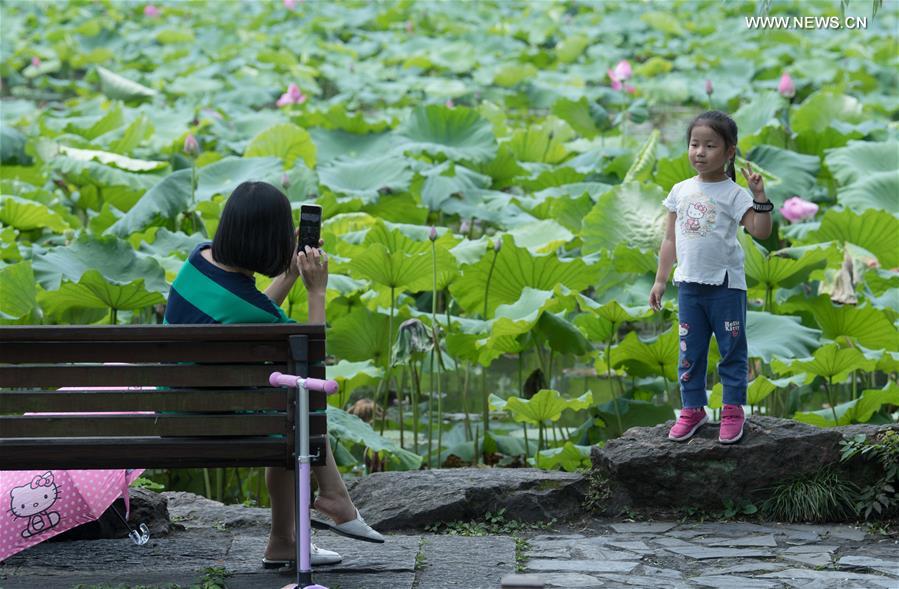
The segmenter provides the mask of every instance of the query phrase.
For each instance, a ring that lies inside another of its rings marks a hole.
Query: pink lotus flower
[[[446,104],[445,102],[446,107],[451,109],[454,108],[454,103],[452,99],[450,98],[451,99],[447,99]]]
[[[283,3],[284,7],[293,12],[296,8],[296,0],[283,0]]]
[[[193,155],[199,153],[199,145],[197,140],[192,134],[188,134],[184,141],[183,149],[186,154]]]
[[[144,16],[151,18],[155,18],[161,15],[160,9],[154,5],[149,4],[144,7]]]
[[[41,61],[39,57],[35,56],[33,56],[31,60],[31,65],[36,68],[41,66]]]
[[[276,103],[279,108],[290,104],[303,104],[306,100],[306,96],[301,91],[295,83],[290,83],[287,92],[283,94]]]
[[[629,79],[632,75],[632,70],[631,66],[627,60],[621,60],[615,67],[614,69],[609,69],[607,73],[611,81],[611,87],[617,91],[624,89],[629,93],[633,94],[635,92],[635,88],[629,85],[623,84],[623,82]]]
[[[711,96],[713,93],[713,85],[711,80],[707,79],[705,83],[705,91],[707,95]]]
[[[798,196],[794,196],[784,202],[783,206],[780,210],[781,214],[792,223],[815,216],[819,208],[817,204],[804,200]]]
[[[784,72],[781,77],[777,88],[779,93],[786,98],[793,98],[796,91],[794,81],[787,72]]]

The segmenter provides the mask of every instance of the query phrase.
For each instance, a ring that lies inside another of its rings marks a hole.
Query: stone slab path
[[[899,544],[895,538],[867,535],[863,529],[847,526],[730,523],[610,523],[595,523],[586,528],[531,536],[519,550],[524,572],[540,575],[548,587],[591,589],[619,587],[752,589],[757,588],[876,588],[899,589]],[[246,527],[190,527],[137,548],[128,539],[42,543],[0,564],[0,588],[71,589],[78,586],[126,587],[135,585],[168,587],[172,582],[186,588],[199,581],[207,567],[222,567],[230,573],[225,582],[230,589],[277,589],[291,582],[291,576],[261,569],[259,559],[265,545],[266,528],[253,524]],[[516,539],[509,536],[465,537],[427,534],[389,535],[385,545],[366,544],[323,533],[316,535],[318,544],[343,554],[343,563],[319,569],[315,581],[332,589],[499,589],[502,576],[516,571]]]

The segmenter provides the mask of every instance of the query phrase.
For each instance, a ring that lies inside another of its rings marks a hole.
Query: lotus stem
[[[464,418],[466,437],[466,441],[472,439],[472,429],[468,406],[468,397],[470,381],[471,363],[466,361],[464,380],[462,390],[462,407]]]
[[[838,426],[838,419],[837,415],[835,411],[835,405],[833,400],[831,386],[832,388],[832,376],[828,376],[828,382],[825,383],[825,388],[832,413],[834,420],[834,426]]]
[[[391,286],[391,302],[388,328],[387,341],[387,369],[384,381],[385,389],[383,397],[383,413],[381,421],[380,430],[381,435],[384,434],[389,404],[390,381],[392,374],[393,361],[392,357],[393,329],[395,302],[395,286]]]
[[[438,355],[436,379],[436,385],[438,421],[438,460],[442,450],[442,438],[443,408],[441,384],[442,371],[441,368],[442,361],[439,334],[436,317],[437,307],[437,267],[436,242],[431,240],[433,280],[432,285],[432,323],[433,339],[432,360],[435,353]],[[433,383],[434,375],[432,372],[432,391],[434,388]]]
[[[406,382],[406,378],[408,370],[407,366],[403,364],[398,393],[399,423],[400,429],[400,444],[401,448],[405,449],[404,440],[405,429],[404,424],[404,406],[403,401]]]
[[[615,409],[616,418],[619,429],[619,435],[623,432],[623,428],[618,401],[618,395],[614,392],[614,388],[612,384],[611,353],[615,331],[615,323],[612,321],[612,329],[609,337],[609,341],[607,349],[607,364],[609,388],[613,398],[613,402]]]
[[[413,448],[415,453],[419,454],[418,433],[420,429],[420,372],[416,368],[415,360],[413,359],[410,365],[412,376],[412,391],[413,397],[412,401],[413,421]]]

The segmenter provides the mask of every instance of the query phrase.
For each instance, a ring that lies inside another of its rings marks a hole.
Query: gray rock
[[[566,560],[534,559],[527,562],[526,569],[531,572],[552,572],[595,573],[629,573],[638,566],[638,563],[633,561],[623,561],[617,560],[613,561],[591,560]]]
[[[702,541],[703,544],[714,547],[777,547],[777,542],[772,534],[767,534],[756,536],[750,536],[739,538],[707,538]]]
[[[234,529],[258,527],[268,528],[271,523],[271,510],[267,508],[246,507],[241,505],[227,505],[189,492],[165,492],[161,494],[168,501],[168,508],[171,519],[188,529],[195,528],[203,528]]]
[[[702,546],[668,546],[666,550],[691,558],[701,560],[708,559],[731,558],[763,558],[772,556],[773,552],[762,550],[743,549],[733,548],[714,548]]]
[[[128,521],[133,529],[142,523],[146,524],[152,537],[163,536],[171,532],[173,528],[168,511],[166,499],[160,494],[140,488],[131,488],[129,492],[129,500],[130,510]],[[125,513],[124,500],[118,499],[97,520],[83,524],[54,537],[51,541],[93,540],[104,539],[115,539],[128,537],[129,530],[125,527],[120,518],[113,510],[116,509],[123,517]]]
[[[705,587],[712,587],[716,589],[776,589],[782,585],[778,582],[726,575],[718,576],[703,576],[690,579],[692,583]]]
[[[611,524],[611,528],[616,532],[621,533],[647,533],[658,534],[666,532],[677,526],[677,523],[665,522],[638,522],[634,523],[627,523]]]
[[[514,538],[501,536],[470,537],[445,535],[428,537],[421,548],[424,558],[424,567],[420,575],[420,587],[438,589],[448,588],[495,589],[500,586],[503,577],[516,571]]]
[[[787,570],[760,575],[758,578],[780,579],[791,587],[814,588],[828,587],[832,586],[895,589],[896,585],[895,579],[879,576],[840,571],[800,569],[787,569]]]
[[[899,577],[899,561],[894,560],[892,561],[858,555],[851,555],[840,558],[836,564],[842,568],[867,568],[894,576]],[[896,555],[899,556],[899,550]]]
[[[351,496],[369,524],[380,531],[407,529],[421,529],[431,524],[481,518],[486,513],[505,509],[505,517],[530,522],[553,519],[566,519],[584,514],[582,506],[588,484],[580,474],[526,469],[490,469],[462,468],[421,471],[376,473],[350,482],[348,488]]]
[[[737,445],[727,446],[717,443],[717,427],[703,427],[688,443],[673,443],[666,438],[670,423],[648,428],[631,428],[620,437],[592,450],[593,467],[609,480],[611,495],[607,511],[616,512],[625,507],[652,509],[700,506],[707,508],[721,506],[726,499],[751,498],[782,481],[818,471],[821,467],[838,463],[843,432],[873,434],[889,426],[854,426],[851,430],[844,428],[820,428],[791,420],[762,416],[752,416],[747,422],[744,439]]]
[[[545,581],[546,587],[554,588],[591,589],[602,586],[602,581],[596,577],[584,574],[576,573],[555,573],[557,574],[542,575]]]

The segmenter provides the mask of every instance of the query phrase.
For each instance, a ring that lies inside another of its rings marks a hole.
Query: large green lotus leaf
[[[507,141],[499,145],[495,158],[484,163],[479,164],[476,168],[479,172],[492,178],[496,187],[504,187],[512,182],[513,178],[526,174],[526,170],[520,166],[517,158],[509,146]]]
[[[511,88],[526,80],[534,78],[538,74],[538,70],[532,64],[526,63],[512,62],[514,63],[507,63],[499,67],[496,71],[493,80],[493,84],[505,88]]]
[[[538,333],[544,337],[551,349],[561,354],[567,354],[577,356],[583,356],[592,350],[591,344],[574,325],[562,317],[552,313],[543,313],[538,320],[536,328]]]
[[[807,197],[815,187],[816,179],[820,166],[819,157],[801,154],[769,145],[758,145],[747,154],[747,158],[752,164],[755,171],[760,167],[777,177],[776,181],[772,182],[766,179],[766,192],[770,200],[778,205],[788,198],[796,195]],[[737,177],[743,183],[742,175],[738,170]]]
[[[56,233],[61,233],[70,227],[61,215],[49,207],[38,202],[15,196],[0,195],[0,223],[25,231],[38,228],[46,228]]]
[[[833,303],[828,296],[823,294],[813,298],[796,296],[781,305],[784,309],[790,311],[806,311],[811,313],[822,330],[824,336],[830,339],[836,339],[842,336],[858,340],[861,345],[871,349],[883,348],[889,350],[899,350],[899,336],[896,328],[881,310],[871,307],[842,306]]]
[[[749,286],[759,285],[765,288],[772,289],[779,287],[791,288],[807,281],[809,276],[814,270],[823,268],[827,265],[828,257],[828,248],[815,248],[804,251],[799,259],[794,259],[773,253],[769,253],[748,234],[743,231],[738,231],[738,237],[745,255],[744,264],[747,282]]]
[[[96,150],[78,149],[61,145],[59,148],[60,153],[75,160],[86,161],[94,160],[106,165],[110,165],[123,170],[134,172],[146,172],[159,170],[168,166],[168,163],[163,161],[141,160],[131,158],[114,153]]]
[[[517,159],[523,162],[531,162],[557,164],[568,158],[569,153],[564,144],[564,140],[555,133],[555,129],[549,124],[532,124],[525,128],[516,130],[506,144]]]
[[[93,140],[122,126],[124,122],[124,119],[120,103],[113,103],[113,106],[103,115],[90,122],[86,125],[75,123],[71,123],[66,126],[65,130],[82,136],[89,140]]]
[[[15,165],[19,165],[26,166],[32,163],[31,157],[26,152],[26,138],[22,133],[13,127],[4,124],[0,126],[0,161],[4,166]]]
[[[319,168],[319,177],[321,184],[338,194],[359,198],[368,203],[377,201],[380,191],[401,192],[408,190],[412,182],[413,172],[409,169],[407,160],[394,156],[386,156],[374,159],[346,160],[339,159]]]
[[[145,114],[141,113],[122,131],[121,136],[117,134],[112,134],[102,138],[115,137],[115,141],[108,147],[112,152],[119,153],[128,153],[152,136],[154,130],[153,125],[149,118]]]
[[[837,382],[843,382],[850,373],[856,370],[873,371],[876,363],[874,360],[866,358],[857,348],[842,348],[835,343],[830,343],[816,350],[811,358],[794,360],[790,364],[790,369],[793,373],[804,372],[810,376],[806,382],[811,382],[813,376],[818,376]]]
[[[387,361],[387,335],[389,319],[387,315],[372,312],[364,308],[356,307],[348,314],[333,321],[328,334],[328,353],[349,361],[361,362],[371,360],[376,366],[384,366]]]
[[[402,448],[395,442],[376,433],[371,426],[363,421],[358,417],[330,405],[327,409],[328,430],[330,435],[334,436],[344,444],[348,441],[365,447],[375,452],[380,452],[392,470],[417,470],[421,467],[422,458],[416,454]]]
[[[426,278],[431,271],[432,263],[431,256],[425,252],[410,254],[400,251],[392,252],[386,247],[378,242],[368,246],[366,251],[352,259],[349,266],[354,275],[366,278],[387,287],[403,289],[414,281]]]
[[[655,128],[637,152],[631,165],[624,177],[623,183],[636,182],[642,182],[649,179],[652,175],[656,159],[656,148],[661,133]]]
[[[558,391],[550,389],[542,389],[529,399],[524,399],[513,396],[506,399],[505,409],[510,412],[515,422],[535,424],[558,421],[563,411],[569,409],[576,411],[588,408],[593,402],[592,393],[588,391],[576,399],[564,399]]]
[[[591,139],[599,134],[599,130],[590,110],[590,104],[586,97],[582,97],[576,101],[565,98],[561,98],[554,103],[552,113],[564,120],[578,133],[584,137]]]
[[[22,256],[19,250],[17,238],[19,231],[10,226],[0,227],[0,260],[11,262],[21,260]]]
[[[827,150],[825,157],[825,163],[836,181],[844,187],[857,181],[882,172],[893,172],[899,169],[899,144],[895,141],[878,142],[856,141],[850,141],[846,147]]]
[[[662,376],[671,381],[677,381],[678,343],[679,339],[677,326],[654,338],[647,340],[641,340],[635,331],[629,332],[622,342],[611,349],[612,366],[616,367],[624,365],[631,376]]]
[[[127,101],[151,98],[157,95],[156,91],[108,70],[101,66],[97,66],[97,73],[99,73],[101,92],[110,99]]]
[[[785,315],[777,315],[765,312],[747,311],[746,333],[750,357],[763,359],[767,363],[775,356],[786,358],[802,357],[807,355],[819,345],[821,331],[801,325],[799,318]],[[782,336],[788,333],[789,337]]]
[[[317,147],[316,154],[318,163],[323,164],[342,157],[356,160],[373,159],[392,152],[398,147],[402,145],[402,141],[393,133],[380,133],[358,134],[337,129],[331,130],[320,128],[313,128],[308,131]]]
[[[650,273],[654,274],[657,269],[657,250],[650,249],[644,250],[634,247],[629,247],[624,244],[618,244],[612,252],[612,258],[614,269],[619,272],[624,273],[632,273],[643,274]]]
[[[230,196],[231,192],[240,184],[246,181],[265,181],[279,187],[283,171],[283,166],[281,160],[275,157],[251,158],[228,157],[198,169],[198,181],[196,195],[196,201],[207,201],[216,195]]]
[[[30,262],[24,261],[0,268],[0,324],[10,324],[28,320],[36,306],[36,283]]]
[[[497,145],[490,123],[481,117],[478,112],[464,107],[449,108],[442,105],[417,106],[398,130],[398,134],[408,141],[402,148],[413,152],[444,155],[449,159],[459,161],[485,162],[493,159],[497,151]]]
[[[569,242],[574,236],[571,232],[554,220],[547,219],[520,225],[509,231],[517,246],[526,248],[537,253],[547,253],[552,252]]]
[[[141,280],[148,292],[155,293],[167,293],[169,288],[164,278],[163,270],[156,261],[149,257],[137,254],[128,242],[112,237],[91,237],[83,233],[73,243],[44,252],[36,250],[33,257],[33,266],[37,280],[42,287],[48,290],[58,289],[63,279],[72,282],[79,282],[84,274],[91,271],[112,285],[128,285]]]
[[[797,412],[793,415],[793,419],[821,427],[830,427],[864,423],[868,423],[873,415],[884,405],[893,406],[899,405],[899,387],[893,382],[889,382],[884,389],[870,389],[863,391],[858,399],[836,405],[832,410],[828,408],[816,411],[802,412]],[[834,412],[837,416],[837,421],[834,420]]]
[[[563,260],[554,255],[533,255],[525,248],[517,248],[511,235],[504,235],[501,249],[495,256],[496,261],[494,266],[494,252],[490,251],[477,262],[462,267],[462,276],[450,286],[450,291],[460,306],[471,314],[484,312],[485,296],[488,275],[491,275],[489,295],[487,299],[487,313],[488,319],[499,305],[513,303],[519,299],[525,286],[540,290],[551,290],[558,285],[563,285],[573,291],[580,291],[595,283],[601,271],[599,263],[588,264],[581,259]]]
[[[582,183],[575,185],[568,185],[546,189],[534,195],[534,200],[540,201],[529,211],[539,218],[553,220],[573,233],[579,233],[585,216],[593,208],[594,202],[590,196],[591,190],[599,194],[609,189],[608,185],[596,183]],[[569,189],[574,192],[570,194],[566,193]]]
[[[144,194],[134,207],[109,227],[105,233],[125,238],[160,220],[172,219],[189,208],[192,199],[191,188],[192,169],[183,169],[170,174]]]
[[[741,140],[741,146],[745,148],[745,139],[760,132],[765,127],[778,124],[776,117],[778,112],[787,102],[775,92],[759,94],[739,108],[733,115],[734,120],[737,124]]]
[[[127,211],[134,205],[139,197],[158,182],[159,177],[153,174],[131,172],[122,170],[93,161],[85,161],[55,154],[49,162],[49,167],[64,176],[71,183],[79,185],[82,189],[78,205],[81,209],[100,209],[101,203],[91,203],[87,188],[95,188],[87,185],[93,184],[102,189],[103,200],[114,205],[120,210]]]
[[[341,360],[335,365],[326,366],[326,377],[339,383],[339,394],[329,397],[329,404],[334,405],[342,400],[348,399],[355,389],[365,386],[375,387],[379,379],[383,378],[384,369],[376,366],[369,360],[357,362],[350,362],[346,360]]]
[[[651,311],[648,306],[632,307],[624,306],[613,300],[596,307],[587,310],[592,312],[606,320],[615,324],[620,324],[624,322],[634,321],[645,318]]]
[[[455,195],[468,196],[477,193],[480,189],[490,188],[491,178],[473,171],[466,167],[449,162],[444,162],[423,173],[425,180],[421,190],[422,203],[433,211],[440,210],[445,202]]]
[[[830,126],[836,121],[855,123],[860,122],[863,116],[861,103],[857,98],[836,92],[832,89],[822,89],[812,94],[799,105],[793,107],[790,120],[793,131],[800,134],[807,131],[818,132]]]
[[[653,179],[664,191],[668,192],[675,184],[692,177],[696,175],[696,171],[691,166],[686,151],[682,155],[669,158],[661,158],[657,161],[655,174]]]
[[[747,389],[747,403],[751,405],[758,405],[773,392],[779,388],[785,388],[792,384],[798,385],[804,382],[804,375],[801,374],[779,379],[770,380],[763,375],[757,376],[749,385]],[[723,407],[723,385],[719,382],[713,386],[707,405],[710,409],[719,410]]]
[[[393,120],[389,118],[368,117],[361,109],[353,112],[347,111],[347,104],[335,103],[326,110],[309,109],[295,116],[293,120],[307,129],[318,127],[330,130],[341,130],[353,134],[379,133],[387,130],[395,124]]]
[[[160,292],[148,290],[142,277],[127,283],[113,283],[105,278],[99,270],[88,270],[83,274],[78,282],[64,282],[58,289],[40,293],[39,298],[42,307],[52,316],[59,316],[69,309],[101,309],[134,310],[145,308],[152,305],[164,303],[165,299]]]
[[[599,316],[588,313],[581,313],[574,318],[574,325],[584,334],[588,341],[597,342],[608,342],[614,333],[612,322]]]
[[[899,168],[892,171],[874,173],[839,190],[837,198],[840,203],[854,211],[861,212],[870,209],[897,211],[897,195],[899,195]]]
[[[314,168],[316,164],[316,146],[311,136],[306,130],[291,123],[281,123],[268,128],[256,135],[247,146],[243,157],[262,157],[273,156],[281,158],[286,169],[292,168],[297,158],[301,158],[309,168]]]
[[[606,249],[612,250],[620,243],[644,249],[657,249],[664,234],[667,211],[661,204],[665,194],[656,185],[632,183],[616,185],[601,196],[592,210],[584,219],[581,237],[584,243],[582,250],[584,254]]]
[[[553,470],[560,469],[566,472],[574,472],[591,466],[591,452],[592,446],[588,446],[576,445],[569,441],[561,447],[544,450],[538,452],[535,459],[536,466],[544,470]]]
[[[434,252],[429,238],[429,229],[425,227],[398,225],[376,222],[368,230],[360,247],[351,251],[354,259],[366,255],[373,245],[382,245],[391,256],[397,255],[399,261],[411,256],[425,257],[427,261],[427,271],[404,283],[404,288],[412,292],[432,290],[434,279],[434,254],[436,254],[437,274],[437,289],[441,290],[450,284],[458,275],[458,265],[455,258],[449,251],[455,244],[456,238],[447,231],[434,242]],[[416,260],[414,267],[418,267],[420,260]],[[373,268],[372,272],[379,273]],[[351,261],[350,268],[354,267]]]
[[[859,214],[849,210],[828,209],[824,214],[819,229],[808,234],[806,240],[810,242],[827,241],[849,242],[867,250],[875,255],[882,266],[888,268],[899,267],[899,250],[896,246],[896,237],[899,233],[899,218],[887,211],[869,209]]]
[[[172,232],[165,228],[152,228],[153,235],[152,240],[148,241],[145,236],[136,244],[136,248],[143,253],[149,254],[156,257],[162,257],[175,256],[183,260],[200,244],[210,240],[197,233],[190,235],[180,232]],[[132,245],[135,245],[134,240],[131,238]]]

